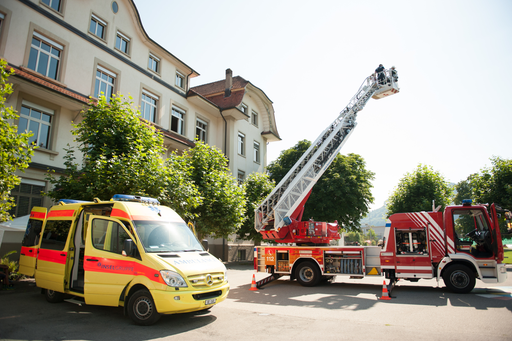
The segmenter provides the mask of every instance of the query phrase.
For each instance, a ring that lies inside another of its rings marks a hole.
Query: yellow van
[[[122,306],[135,323],[142,325],[154,324],[162,314],[184,313],[208,309],[226,298],[229,288],[225,265],[205,250],[180,216],[171,209],[160,205],[156,199],[129,195],[116,195],[109,201],[86,202],[73,200],[63,200],[49,209],[38,207],[33,208],[22,244],[20,260],[20,273],[35,277],[36,285],[43,288],[48,302],[60,302],[67,296],[82,297],[86,304],[109,306]]]

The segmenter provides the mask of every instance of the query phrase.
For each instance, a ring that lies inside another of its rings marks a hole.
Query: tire
[[[146,326],[154,324],[160,318],[160,314],[157,312],[155,304],[149,291],[145,289],[141,289],[132,294],[129,299],[127,312],[132,321],[137,324]]]
[[[65,297],[65,294],[53,290],[47,289],[45,289],[45,297],[48,302],[53,303],[58,303],[63,301]]]
[[[460,264],[455,264],[450,266],[444,271],[443,276],[443,280],[447,288],[456,293],[470,293],[475,286],[475,276],[474,272],[468,267],[464,265]]]
[[[296,271],[296,278],[299,283],[303,286],[310,287],[317,285],[321,279],[320,271],[318,267],[314,262],[310,261],[305,261],[300,263]]]

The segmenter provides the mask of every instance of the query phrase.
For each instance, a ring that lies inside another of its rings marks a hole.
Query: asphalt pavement
[[[257,281],[267,276],[263,273],[256,273],[250,264],[228,264],[228,273],[231,290],[227,299],[206,312],[163,316],[154,326],[144,327],[134,325],[121,308],[80,305],[66,302],[54,304],[49,304],[31,279],[16,283],[13,290],[0,290],[0,339],[21,340],[193,340],[261,340],[271,338],[302,340],[313,340],[319,338],[333,340],[390,340],[403,339],[426,340],[438,339],[457,340],[512,340],[512,331],[510,325],[512,318],[512,266],[508,267],[508,280],[504,283],[488,285],[477,280],[477,286],[470,294],[455,294],[448,291],[442,282],[438,283],[434,280],[421,280],[416,283],[400,281],[391,294],[395,297],[388,301],[380,300],[384,277],[360,280],[337,277],[335,281],[310,288],[303,287],[285,277],[270,283],[255,291],[250,290],[253,273]]]

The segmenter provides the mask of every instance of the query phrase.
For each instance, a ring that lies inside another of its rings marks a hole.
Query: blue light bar
[[[160,203],[157,199],[148,197],[144,197],[132,195],[118,194],[117,194],[112,197],[113,202],[114,201],[118,201],[137,202],[144,203],[148,204],[159,205]]]
[[[58,203],[61,202],[65,204],[70,204],[81,203],[85,203],[90,201],[86,201],[71,199],[61,199],[57,201]]]
[[[472,199],[463,199],[462,201],[462,205],[465,206],[471,206],[472,204]]]

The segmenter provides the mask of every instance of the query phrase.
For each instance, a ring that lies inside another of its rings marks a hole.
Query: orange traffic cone
[[[390,300],[391,298],[389,297],[387,288],[386,283],[384,280],[383,282],[382,295],[380,299],[381,300]]]
[[[250,291],[257,291],[258,289],[256,285],[255,277],[254,273],[253,276],[251,286]]]

